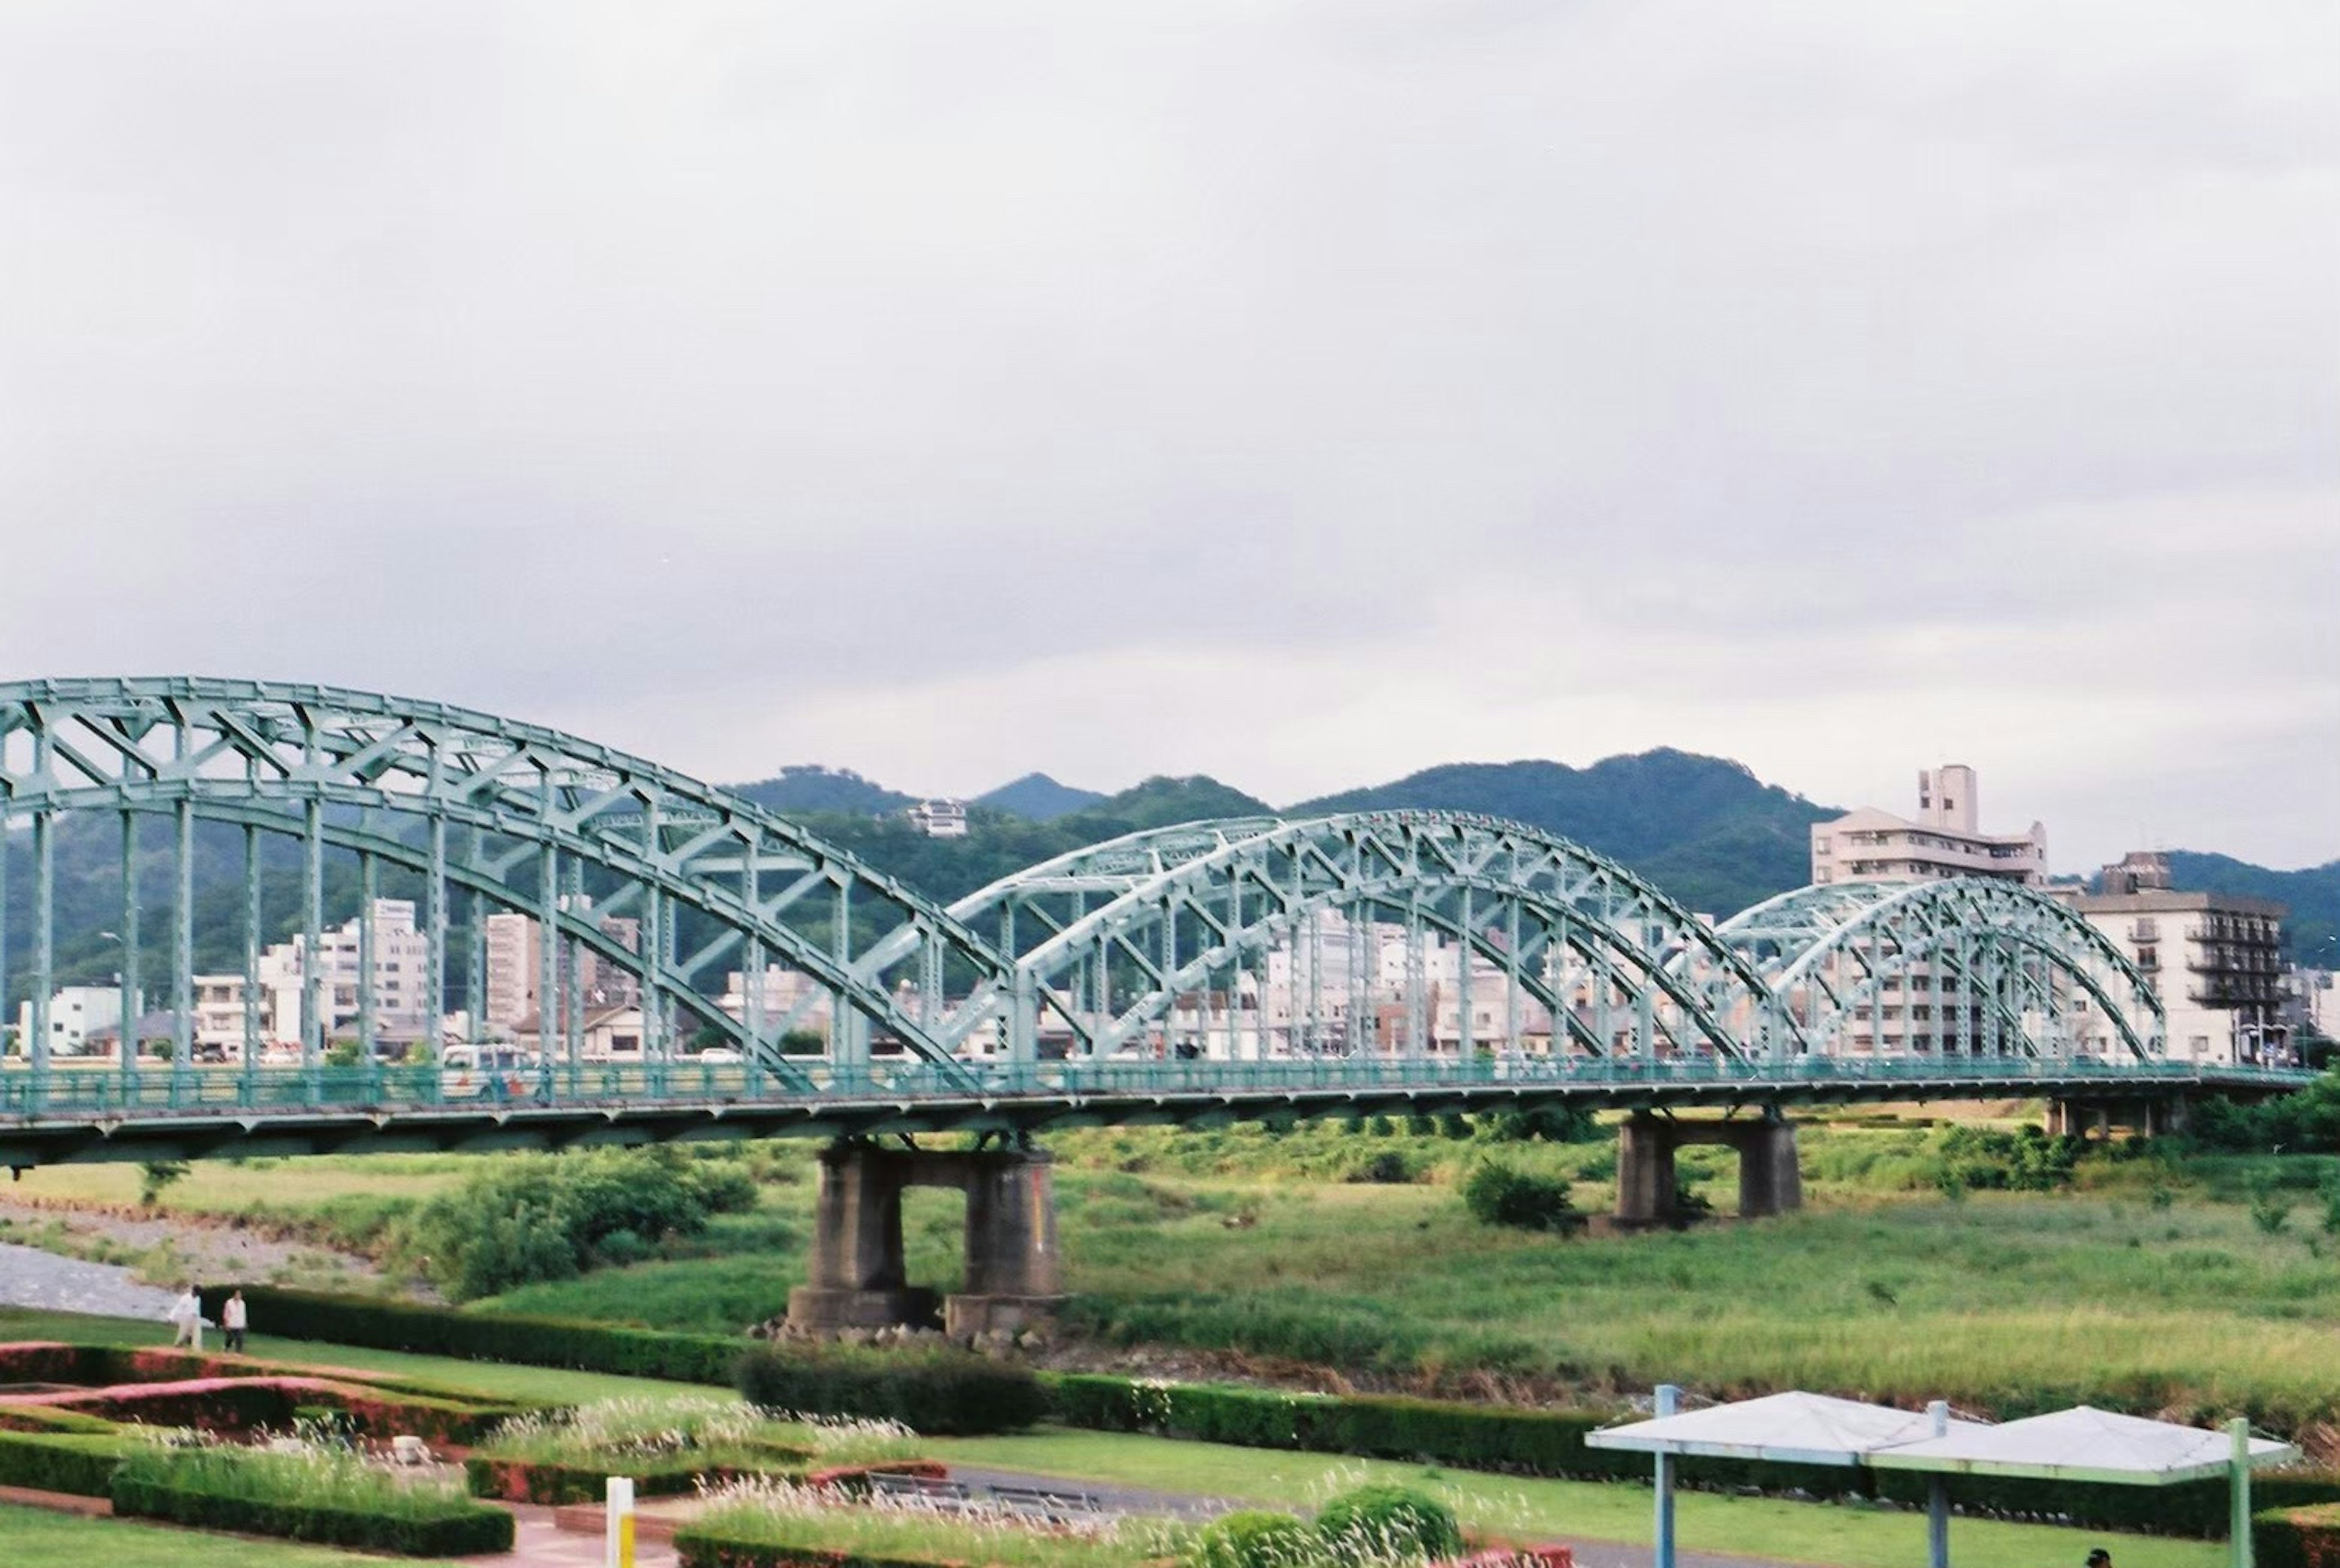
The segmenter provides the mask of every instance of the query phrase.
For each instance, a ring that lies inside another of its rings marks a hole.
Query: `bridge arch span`
[[[1000,1017],[1015,1056],[1034,1056],[1044,1015],[1069,1037],[1072,1055],[1105,1057],[1150,1041],[1165,1054],[1304,1055],[1423,1054],[1433,983],[1453,991],[1460,1055],[1482,1044],[1518,1050],[1523,998],[1545,1013],[1544,1027],[1590,1054],[1752,1056],[1792,1052],[1801,1041],[1740,957],[1650,883],[1591,850],[1518,824],[1449,812],[1394,812],[1195,824],[1135,833],[1016,874],[952,906],[954,915],[987,933],[1013,972],[968,997],[945,1031],[956,1038]],[[1362,998],[1388,983],[1393,966],[1404,999],[1403,1017],[1365,1019]],[[1478,961],[1452,960],[1453,977],[1432,982],[1425,943],[1433,931]],[[1473,979],[1502,995],[1502,1019],[1474,1017]],[[1283,1013],[1268,1017],[1261,967],[1282,970]],[[1181,1006],[1196,1009],[1195,1024],[1181,1028]]]
[[[27,822],[39,886],[29,934],[35,1013],[46,1013],[54,931],[46,868],[60,819],[94,812],[120,817],[125,866],[143,854],[141,821],[169,819],[176,1061],[184,1066],[190,1047],[194,837],[199,823],[227,823],[245,832],[248,919],[255,923],[261,835],[289,837],[302,845],[301,934],[313,952],[323,933],[323,856],[330,848],[358,856],[369,890],[379,865],[419,878],[433,1017],[448,994],[452,897],[470,898],[473,940],[489,908],[530,914],[561,940],[539,943],[538,997],[574,1044],[576,1007],[563,1005],[557,952],[564,940],[637,975],[650,1027],[682,1006],[794,1082],[777,1041],[818,997],[833,1012],[832,1056],[866,1057],[870,1029],[883,1030],[948,1077],[957,1066],[933,1032],[947,964],[983,976],[1005,970],[990,947],[946,910],[816,836],[743,799],[639,758],[540,726],[441,704],[323,686],[183,678],[0,682],[0,823]],[[711,1002],[701,977],[726,959],[749,978],[740,1017]],[[136,994],[140,878],[124,878],[124,997]],[[806,978],[793,1011],[768,1014],[760,978],[768,963]],[[332,1020],[329,1002],[304,997],[302,1057],[314,1062]],[[894,985],[863,957],[875,945],[916,960],[923,981]],[[0,978],[7,972],[5,888],[0,888]],[[48,1027],[38,1016],[34,1049],[45,1049]]]
[[[2108,1056],[2151,1062],[2163,1055],[2164,1008],[2151,982],[2098,930],[2067,904],[2027,886],[2002,879],[1955,878],[1915,883],[1859,882],[1808,886],[1767,900],[1722,923],[1715,933],[1760,974],[1774,1003],[1845,1055]]]

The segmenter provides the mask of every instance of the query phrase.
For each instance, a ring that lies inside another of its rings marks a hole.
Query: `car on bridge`
[[[538,1064],[536,1054],[510,1046],[457,1045],[445,1047],[441,1056],[442,1096],[447,1098],[487,1097],[499,1098],[528,1094],[536,1087]]]

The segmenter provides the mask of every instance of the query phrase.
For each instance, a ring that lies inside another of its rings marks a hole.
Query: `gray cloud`
[[[1102,785],[1201,767],[1283,799],[1464,756],[1592,755],[1663,742],[1727,752],[1824,799],[1899,801],[1911,769],[1952,754],[1986,766],[1994,809],[2047,818],[2067,866],[2117,852],[2139,833],[2291,863],[2330,857],[2340,761],[2339,17],[2321,3],[1660,5],[1405,0],[1156,6],[868,5],[22,4],[0,9],[0,667],[15,674],[179,669],[339,680],[546,718],[720,778],[821,758],[921,788],[975,789],[1033,765]]]

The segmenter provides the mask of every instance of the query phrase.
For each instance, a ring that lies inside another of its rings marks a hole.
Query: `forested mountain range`
[[[1662,749],[1576,768],[1544,760],[1452,765],[1283,808],[1286,813],[1435,808],[1515,819],[1575,840],[1632,867],[1692,908],[1722,916],[1806,880],[1809,825],[1838,812],[1763,781],[1735,761]],[[841,845],[941,901],[955,898],[1023,867],[1120,833],[1182,821],[1270,813],[1269,804],[1208,777],[1157,778],[1108,797],[1034,773],[972,801],[968,838],[929,839],[899,814],[917,798],[846,770],[800,765],[735,789]],[[119,829],[108,819],[87,816],[64,822],[57,834],[56,975],[61,982],[102,980],[120,966]],[[2275,898],[2291,908],[2286,934],[2295,958],[2329,966],[2340,951],[2340,861],[2302,870],[2275,870],[2221,855],[2173,850],[2169,862],[2177,886]],[[197,965],[205,971],[241,968],[242,833],[230,826],[203,825],[196,835]],[[169,932],[169,835],[156,822],[142,839],[140,883],[148,914],[140,934],[144,972],[163,974]],[[267,941],[283,940],[294,928],[300,898],[298,850],[290,841],[264,839],[263,913]],[[22,829],[7,844],[9,995],[20,997],[29,958],[30,850]],[[342,855],[328,858],[326,903],[332,923],[349,918],[357,902],[355,868]],[[418,890],[394,871],[383,877],[384,894],[411,897]],[[452,911],[459,942],[469,900],[458,899]]]

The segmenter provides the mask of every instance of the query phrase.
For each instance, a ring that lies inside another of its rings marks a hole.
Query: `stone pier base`
[[[937,1324],[937,1293],[907,1284],[901,1230],[901,1193],[913,1186],[956,1187],[967,1195],[965,1290],[942,1303],[942,1327],[956,1337],[998,1330],[1017,1333],[1050,1321],[1064,1298],[1056,1231],[1051,1160],[1038,1151],[936,1152],[842,1143],[823,1151],[810,1282],[789,1294],[788,1326],[808,1334],[897,1325],[931,1327]]]
[[[1680,1120],[1641,1112],[1621,1126],[1618,1162],[1618,1202],[1615,1217],[1621,1226],[1654,1226],[1677,1223],[1681,1218],[1675,1155],[1680,1146],[1696,1144],[1730,1146],[1740,1153],[1739,1215],[1747,1218],[1766,1217],[1801,1207],[1801,1191],[1794,1125],[1774,1115],[1742,1120]]]

